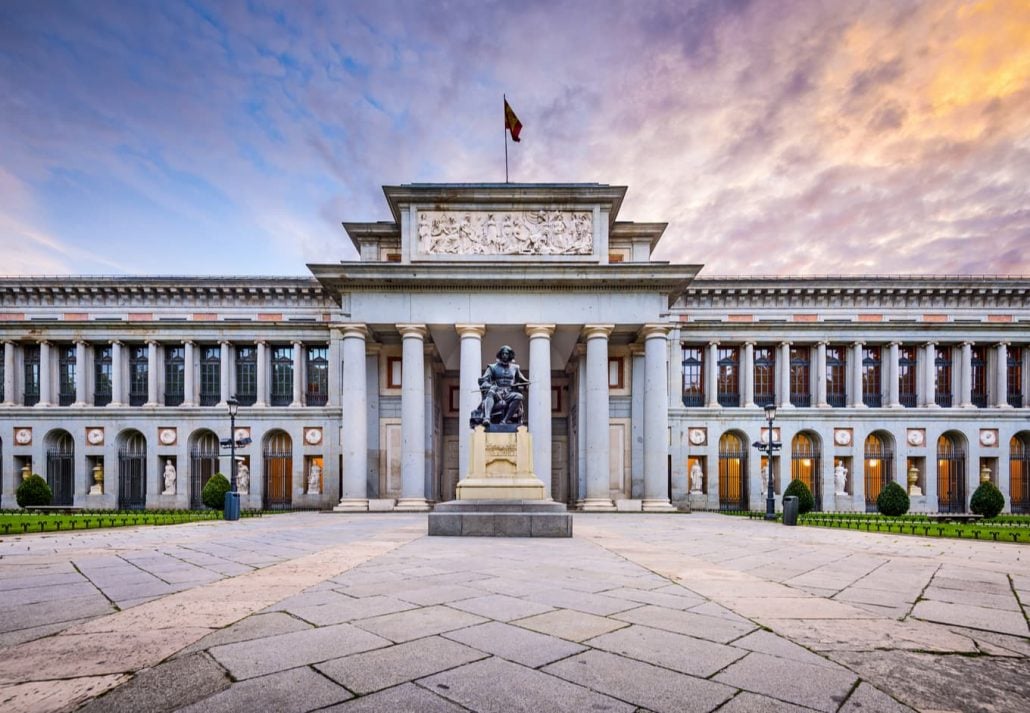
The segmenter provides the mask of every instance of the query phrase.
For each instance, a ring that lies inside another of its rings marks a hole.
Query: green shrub
[[[980,484],[972,496],[970,504],[970,510],[975,514],[981,515],[985,518],[993,518],[1001,512],[1005,504],[1005,500],[1003,495],[995,485],[989,481]]]
[[[202,493],[202,501],[207,507],[218,510],[223,510],[225,493],[229,491],[231,486],[227,478],[222,473],[216,473],[211,477],[203,488]]]
[[[883,488],[876,501],[878,511],[885,515],[894,517],[903,515],[908,512],[910,505],[910,500],[908,495],[902,486],[893,481]]]
[[[801,479],[794,479],[789,484],[783,494],[784,497],[793,496],[798,497],[798,514],[806,514],[812,511],[815,505],[813,494],[807,485]]]
[[[23,508],[37,506],[47,506],[51,504],[52,498],[52,493],[51,489],[45,480],[37,474],[32,474],[20,483],[16,490],[16,500],[18,505]]]

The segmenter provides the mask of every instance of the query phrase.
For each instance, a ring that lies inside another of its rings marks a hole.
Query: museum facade
[[[469,417],[479,402],[477,379],[502,345],[511,345],[529,382],[525,408],[537,472],[554,499],[584,510],[763,509],[767,452],[754,447],[770,437],[782,445],[770,464],[777,493],[794,477],[810,484],[820,510],[865,511],[892,479],[918,493],[913,510],[964,511],[981,477],[995,481],[1013,511],[1030,512],[1030,277],[806,277],[706,278],[699,266],[651,261],[667,225],[617,220],[625,188],[598,184],[417,184],[384,187],[391,221],[343,224],[359,260],[310,265],[311,277],[0,277],[0,340],[3,350],[0,402],[0,508],[15,507],[14,491],[24,472],[37,472],[50,482],[56,504],[90,508],[201,508],[200,490],[214,472],[229,473],[227,404],[233,396],[240,404],[233,436],[246,487],[242,507],[424,510],[451,498],[469,463]],[[770,435],[764,408],[777,407]]]

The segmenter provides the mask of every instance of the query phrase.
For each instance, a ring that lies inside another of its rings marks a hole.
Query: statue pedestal
[[[514,432],[488,432],[481,426],[477,426],[471,435],[469,475],[458,483],[456,490],[456,500],[548,500],[544,484],[535,475],[532,457],[532,438],[525,426],[521,426]]]
[[[690,511],[700,511],[707,510],[708,506],[708,498],[706,494],[702,492],[689,492],[689,503]]]

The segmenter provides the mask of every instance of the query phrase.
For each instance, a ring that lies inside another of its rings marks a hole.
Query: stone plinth
[[[691,492],[689,495],[689,505],[691,511],[702,511],[708,509],[708,497],[705,493],[699,492]]]
[[[514,432],[488,432],[481,426],[477,426],[471,435],[469,475],[457,484],[456,500],[546,500],[549,496],[542,481],[536,477],[533,465],[532,448],[532,438],[525,426],[521,426]]]
[[[572,517],[563,504],[551,501],[533,500],[488,499],[484,500],[459,500],[438,504],[428,517],[429,523],[428,534],[432,536],[528,537],[572,537]]]
[[[849,494],[835,494],[835,512],[857,512],[856,507],[855,509],[853,496]]]

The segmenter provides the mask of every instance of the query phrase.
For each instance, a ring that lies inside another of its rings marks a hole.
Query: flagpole
[[[505,117],[505,124],[503,129],[504,133],[505,162],[505,184],[509,183],[508,162],[508,149],[507,151],[508,136],[507,117]],[[505,107],[507,106],[506,99],[506,94],[502,94],[505,103]]]

